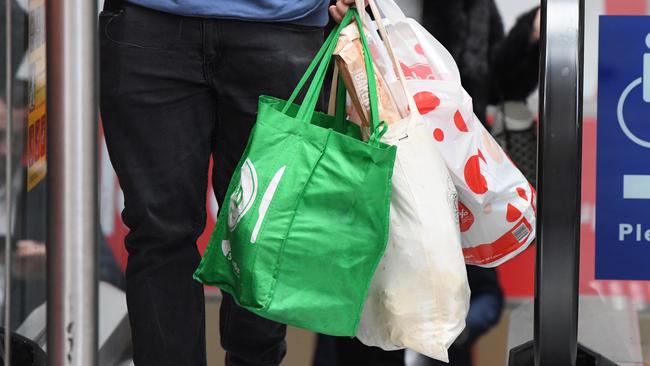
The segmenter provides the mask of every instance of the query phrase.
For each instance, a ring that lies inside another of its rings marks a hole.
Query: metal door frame
[[[48,241],[47,270],[47,333],[48,365],[53,366],[88,366],[97,364],[98,332],[98,275],[97,271],[98,199],[97,170],[98,144],[98,86],[97,79],[98,63],[97,0],[48,0],[46,9],[47,35],[47,78],[48,142],[48,214],[47,235]]]
[[[536,261],[534,318],[534,340],[511,350],[509,364],[513,366],[532,366],[615,365],[598,354],[578,344],[581,191],[582,163],[582,127],[584,55],[584,0],[542,0],[542,24],[540,75],[540,124],[538,146],[537,254]]]

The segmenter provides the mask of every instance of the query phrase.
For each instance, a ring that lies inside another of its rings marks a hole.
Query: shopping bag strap
[[[328,100],[328,105],[327,114],[335,117],[338,126],[346,122],[347,116],[347,91],[337,63],[334,63],[334,67],[331,84],[330,93]]]
[[[341,125],[346,122],[347,114],[346,106],[347,100],[347,91],[343,80],[338,68],[337,64],[334,64],[333,78],[330,93],[327,114],[335,117],[337,125]]]
[[[347,112],[346,113],[347,91],[344,82],[341,76],[338,76],[337,85],[336,103],[335,110],[335,115],[338,122],[345,123],[341,120],[345,120]]]
[[[323,86],[331,59],[342,29],[349,25],[353,19],[362,19],[355,8],[350,8],[339,25],[332,31],[310,65],[287,102],[283,111],[286,113],[292,103],[294,103],[301,90],[305,87],[313,73],[313,78],[309,86],[302,104],[296,116],[297,119],[310,123],[314,113],[319,96]],[[364,32],[360,21],[356,21],[360,32],[366,71],[368,82],[368,90],[370,105],[371,134],[368,143],[374,146],[378,146],[382,137],[385,133],[387,129],[384,123],[379,121],[377,89],[376,78],[367,39]],[[337,104],[341,104],[337,99]]]
[[[408,21],[406,16],[397,3],[393,0],[374,0],[375,5],[376,8],[380,9],[385,18],[389,20],[393,24],[402,21]]]
[[[335,27],[331,32],[318,52],[313,59],[292,93],[283,109],[283,113],[287,112],[292,104],[296,101],[298,95],[303,89],[313,74],[316,67],[320,65],[321,61],[329,49],[331,44],[334,39],[337,39],[340,34],[341,29],[341,25],[348,25],[351,20],[352,14],[346,14],[339,26]]]
[[[330,95],[328,101],[328,106],[327,115],[335,116],[337,104],[337,96],[338,88],[339,84],[338,83],[340,78],[338,65],[335,62],[331,86]]]
[[[347,97],[347,91],[343,80],[340,74],[338,65],[335,62],[331,86],[330,95],[329,97],[327,114],[335,117],[338,126],[346,122],[347,113],[346,109]]]
[[[372,55],[365,32],[363,28],[363,22],[362,17],[356,8],[352,8],[348,10],[354,13],[356,18],[363,52],[368,84],[370,110],[371,132],[369,139],[369,143],[376,145],[379,145],[381,139],[388,129],[388,127],[384,121],[380,122],[379,117],[378,100],[377,83],[374,66],[372,60]],[[365,10],[362,8],[359,10],[365,14]]]
[[[410,109],[410,113],[418,113],[418,109],[412,94],[409,91],[409,89],[406,83],[406,77],[399,61],[396,55],[389,36],[384,24],[382,12],[381,14],[375,0],[368,0],[368,2],[380,35],[386,48],[401,85]]]

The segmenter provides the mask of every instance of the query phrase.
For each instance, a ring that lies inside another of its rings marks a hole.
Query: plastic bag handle
[[[396,23],[400,21],[406,21],[407,17],[406,16],[398,5],[392,0],[377,0],[373,2],[375,2],[375,6],[377,9],[381,9],[386,18],[392,23]]]
[[[339,76],[339,70],[338,66],[335,62],[334,65],[333,76],[332,78],[330,94],[328,101],[328,107],[327,114],[335,117],[337,102],[337,96]]]
[[[334,69],[327,114],[335,117],[336,125],[342,125],[347,122],[347,112],[346,108],[347,98],[347,91],[343,80],[340,74],[337,64],[334,64]]]
[[[408,87],[406,83],[406,78],[400,63],[394,52],[390,38],[383,22],[382,15],[377,6],[375,0],[368,0],[372,14],[374,15],[375,22],[393,65],[393,67],[397,75],[408,103],[409,107],[411,113],[416,113],[418,110],[417,106],[412,95],[409,91]],[[403,15],[398,7],[399,12]]]
[[[347,91],[345,88],[344,82],[340,75],[338,66],[335,62],[334,66],[333,79],[332,81],[327,114],[335,117],[336,122],[339,126],[346,122],[346,113]]]

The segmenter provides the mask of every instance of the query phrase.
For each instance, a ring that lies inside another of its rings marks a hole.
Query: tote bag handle
[[[375,23],[393,66],[395,72],[402,88],[411,113],[417,113],[418,109],[413,97],[408,88],[405,75],[401,66],[401,64],[396,55],[389,36],[384,24],[383,17],[375,0],[367,0],[371,12],[374,16]],[[393,19],[405,19],[404,15],[396,4],[391,1],[393,7],[389,7],[390,11],[393,15]],[[373,24],[367,16],[366,17],[367,24]],[[362,1],[363,0],[357,0],[357,2]]]
[[[351,8],[346,14],[342,21],[330,34],[322,47],[310,65],[283,109],[284,114],[288,111],[289,107],[296,99],[298,95],[313,74],[313,79],[307,91],[303,102],[296,116],[296,118],[307,123],[311,121],[324,83],[329,65],[340,34],[343,28],[350,24],[353,18],[357,19],[364,57],[366,72],[368,80],[368,87],[370,106],[371,134],[368,143],[374,146],[378,146],[383,135],[387,129],[385,123],[379,121],[377,89],[376,84],[376,78],[367,39],[364,32],[360,21],[361,17],[355,8]],[[344,105],[336,108],[344,113]],[[339,99],[344,93],[337,92]],[[342,104],[337,99],[337,104]]]

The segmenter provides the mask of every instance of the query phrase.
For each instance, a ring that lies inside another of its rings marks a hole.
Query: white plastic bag
[[[382,141],[397,146],[397,155],[393,172],[389,240],[385,254],[373,279],[363,311],[357,337],[364,344],[390,350],[409,348],[433,358],[448,362],[447,350],[465,327],[465,319],[469,306],[470,293],[461,245],[457,212],[457,193],[445,164],[432,139],[425,124],[418,113],[411,112],[409,116],[390,125]],[[384,47],[374,31],[374,47],[380,49]],[[404,99],[406,85],[402,83],[401,95]],[[409,97],[409,104],[415,108],[415,102]]]
[[[449,170],[459,195],[459,210],[462,244],[466,263],[487,267],[494,267],[510,259],[527,248],[535,237],[535,191],[474,114],[471,98],[462,87],[457,66],[448,51],[416,21],[407,19],[393,0],[375,0],[385,20],[387,32],[402,71],[406,75],[407,85],[427,126],[430,137],[434,140]]]
[[[415,118],[408,118],[392,125],[383,141],[397,145],[397,156],[393,173],[389,239],[386,251],[373,279],[364,308],[357,336],[362,343],[388,350],[408,348],[433,358],[448,362],[447,350],[465,327],[465,319],[469,306],[470,292],[461,248],[455,208],[457,195],[443,160],[431,142],[426,126],[420,121],[411,124]]]

